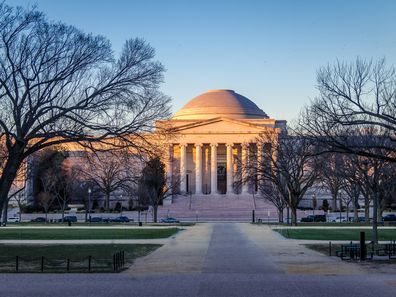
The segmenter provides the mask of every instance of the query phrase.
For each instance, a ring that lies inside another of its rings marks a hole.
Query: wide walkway
[[[353,263],[345,263],[307,249],[292,240],[285,240],[266,226],[256,226],[248,224],[226,223],[200,224],[179,233],[175,238],[171,238],[165,245],[146,257],[137,261],[129,270],[121,274],[43,274],[0,274],[0,296],[60,296],[69,295],[74,297],[103,296],[113,296],[122,297],[126,296],[153,297],[158,296],[207,297],[260,296],[335,297],[396,296],[396,275],[370,273]]]

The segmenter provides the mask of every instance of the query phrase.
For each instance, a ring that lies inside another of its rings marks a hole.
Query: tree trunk
[[[354,220],[356,222],[358,222],[358,197],[354,197],[353,200],[354,198],[353,204]]]
[[[366,196],[365,199],[365,207],[364,205],[365,211],[365,222],[369,222],[369,211],[370,201],[368,196]]]
[[[297,209],[295,207],[291,207],[291,220],[292,226],[297,226]]]
[[[20,199],[18,199],[17,204],[18,202],[19,214],[19,222],[22,222],[22,218],[21,220],[22,214],[21,216],[22,212],[22,205]]]
[[[20,154],[15,154],[11,155],[11,153],[4,168],[2,172],[1,171],[0,184],[0,217],[3,213],[3,209],[5,205],[8,201],[9,192],[12,186],[13,182],[17,175],[18,170],[21,164],[23,159]]]
[[[382,221],[383,207],[382,209],[381,205],[377,205],[377,214],[376,212],[377,217],[377,221]]]
[[[376,192],[373,196],[373,213],[372,232],[372,240],[374,243],[378,243],[378,222],[377,217],[378,201],[378,197]]]
[[[332,211],[335,212],[337,208],[337,204],[338,192],[334,193],[332,193]]]
[[[157,221],[158,206],[159,205],[154,205],[153,208],[153,220],[155,224]]]
[[[346,204],[346,213],[347,211],[346,216],[347,222],[349,222],[349,204],[350,203]]]
[[[278,217],[279,223],[283,223],[283,209],[278,209]]]
[[[7,222],[8,208],[8,199],[4,205],[3,209],[3,213],[2,217],[1,226],[6,226]]]
[[[107,213],[108,212],[110,207],[109,205],[110,201],[110,193],[106,193],[105,205],[105,209]]]
[[[290,223],[290,207],[287,207],[287,225],[291,224]]]

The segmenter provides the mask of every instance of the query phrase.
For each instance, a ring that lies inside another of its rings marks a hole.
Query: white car
[[[333,219],[330,221],[335,222],[347,222],[347,219],[344,217],[339,217],[335,218],[331,218]]]
[[[7,222],[16,222],[16,223],[20,222],[20,221],[19,217],[9,217],[8,219],[7,217]]]

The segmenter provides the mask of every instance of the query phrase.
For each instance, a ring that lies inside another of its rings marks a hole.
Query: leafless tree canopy
[[[334,153],[329,153],[318,156],[316,162],[320,163],[318,174],[319,180],[330,192],[332,197],[332,210],[336,212],[337,206],[337,202],[338,196],[340,192],[343,187],[345,178],[344,175],[344,156],[340,154]]]
[[[351,153],[356,153],[363,156],[384,158],[396,162],[396,155],[383,156],[374,154],[370,149],[375,148],[387,149],[391,151],[395,151],[396,115],[396,71],[394,66],[387,66],[384,59],[374,62],[358,58],[354,63],[345,63],[338,61],[333,65],[329,65],[320,69],[317,74],[317,81],[319,94],[302,113],[299,122],[305,133],[318,138],[319,141],[326,145],[328,150]],[[368,133],[370,138],[375,135],[388,139],[380,143],[370,143],[366,141]]]
[[[268,132],[269,133],[263,133],[257,141],[258,145],[263,147],[262,154],[260,162],[249,162],[243,170],[246,172],[245,177],[245,182],[251,180],[253,174],[258,180],[260,193],[279,209],[285,205],[289,206],[292,212],[292,223],[297,225],[297,208],[299,203],[308,189],[312,186],[317,177],[317,171],[315,159],[315,145],[311,142],[309,138],[298,136],[293,133],[289,135],[284,133],[276,134]],[[277,201],[280,197],[284,201]]]
[[[388,66],[384,59],[374,62],[358,58],[352,63],[346,63],[338,61],[334,64],[320,69],[317,74],[317,79],[319,94],[303,112],[299,123],[301,128],[321,145],[322,151],[345,153],[353,156],[349,159],[350,167],[355,171],[346,178],[350,193],[357,197],[357,190],[352,183],[360,185],[360,192],[365,196],[366,216],[368,216],[369,198],[373,203],[373,240],[377,241],[377,222],[378,214],[383,209],[381,205],[385,196],[389,198],[393,182],[388,185],[385,181],[393,179],[393,165],[396,161],[396,136],[396,70],[394,66]],[[349,168],[345,168],[346,173]]]
[[[98,189],[105,197],[105,209],[109,211],[110,203],[110,197],[114,192],[119,191],[125,192],[132,188],[136,188],[136,186],[142,161],[137,157],[124,150],[117,150],[115,151],[99,152],[95,154],[87,152],[82,161],[84,163],[77,167],[78,175],[81,181],[88,182]]]
[[[0,140],[5,149],[2,153],[0,185],[0,207],[2,207],[16,173],[23,160],[32,153],[55,144],[78,141],[82,143],[101,141],[116,137],[131,146],[137,145],[132,139],[144,138],[144,132],[151,130],[155,120],[169,116],[169,98],[160,93],[158,88],[163,79],[163,66],[154,59],[154,49],[142,39],[131,39],[126,42],[119,57],[115,58],[108,40],[103,37],[84,33],[74,27],[57,22],[49,22],[42,13],[34,9],[13,8],[1,3],[0,8]]]

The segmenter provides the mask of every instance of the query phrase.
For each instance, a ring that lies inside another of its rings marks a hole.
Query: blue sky
[[[51,20],[59,20],[77,27],[87,32],[104,35],[112,42],[115,52],[119,51],[126,39],[133,37],[143,37],[156,49],[157,57],[167,69],[162,91],[173,98],[173,110],[177,111],[190,99],[210,89],[232,89],[249,98],[273,118],[291,120],[297,116],[300,109],[317,94],[315,76],[318,68],[338,60],[353,61],[357,56],[376,59],[385,57],[389,64],[396,64],[396,1],[374,0],[293,1],[213,0],[138,0],[5,0],[8,5],[20,5],[37,4],[40,11],[44,11]]]

